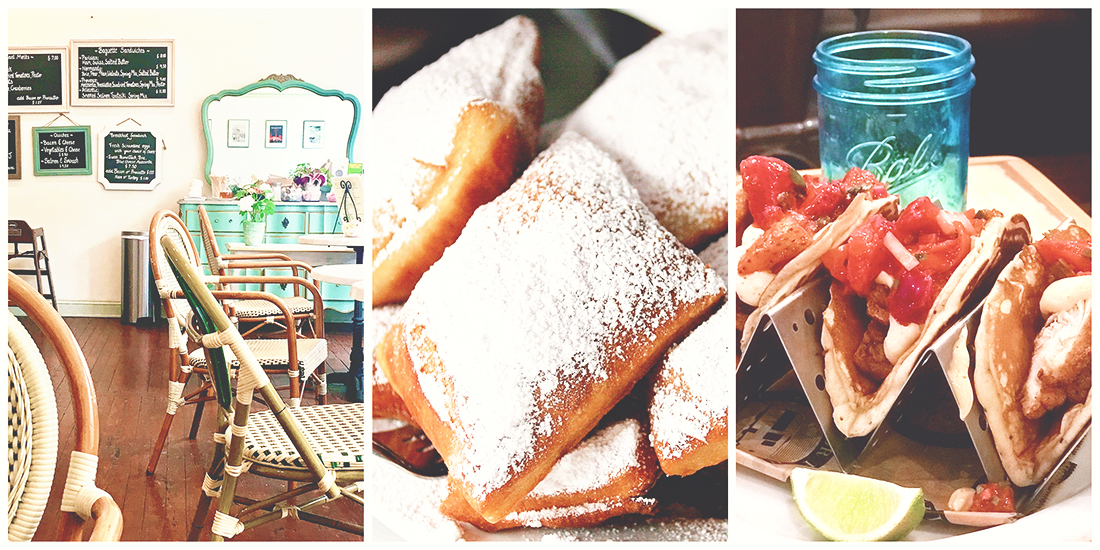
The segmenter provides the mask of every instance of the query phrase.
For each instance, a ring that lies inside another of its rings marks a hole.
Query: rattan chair
[[[213,275],[227,276],[238,270],[251,271],[272,269],[289,270],[294,277],[304,276],[312,270],[312,266],[304,262],[291,260],[289,256],[283,254],[258,252],[250,253],[221,254],[220,248],[206,209],[201,204],[198,208],[202,243],[206,254],[208,271]],[[241,333],[246,337],[257,332],[269,325],[285,328],[281,311],[266,300],[242,300],[229,303],[228,316],[236,319],[239,327],[247,326]],[[283,299],[294,315],[295,324],[300,336],[304,336],[301,325],[310,326],[310,332],[313,336],[318,337],[314,302],[305,298],[303,285],[291,285],[293,294]]]
[[[45,511],[53,484],[59,444],[58,407],[49,370],[35,342],[20,320],[8,310],[9,445],[9,494],[8,533],[9,541],[28,541],[33,538]],[[76,439],[60,504],[61,518],[55,540],[81,540],[85,521],[94,520],[91,536],[92,541],[118,541],[122,531],[121,511],[110,495],[95,486],[98,459],[99,429],[96,395],[84,356],[68,326],[56,311],[39,293],[10,270],[8,276],[8,305],[20,308],[52,345],[65,372],[72,400]]]
[[[205,528],[210,506],[216,495],[218,504],[210,524],[212,540],[230,538],[251,527],[289,516],[356,534],[363,534],[363,526],[320,516],[313,511],[322,505],[344,497],[363,505],[365,441],[364,406],[360,403],[291,407],[285,405],[239,332],[233,325],[182,248],[169,237],[160,238],[183,293],[195,314],[188,329],[199,333],[214,377],[220,414],[213,461],[203,484],[203,493],[192,524],[189,540],[196,540]],[[240,497],[236,494],[238,479],[244,473],[293,483],[290,489],[277,495],[256,500]],[[224,358],[231,353],[240,361],[234,391],[229,389],[231,374]],[[253,413],[250,408],[253,396],[258,390],[269,409]]]
[[[168,403],[166,413],[146,470],[149,475],[154,474],[175,414],[180,406],[194,404],[196,408],[188,438],[195,439],[204,404],[213,398],[206,356],[200,348],[190,352],[184,330],[193,311],[179,292],[179,287],[171,272],[161,239],[167,237],[181,248],[196,269],[200,269],[198,252],[182,220],[173,211],[163,210],[154,215],[150,227],[150,255],[154,277],[162,300],[164,314],[168,322],[170,355]],[[268,372],[286,374],[289,379],[289,401],[293,407],[300,403],[305,381],[312,378],[316,383],[317,402],[326,403],[327,385],[324,365],[328,355],[327,341],[322,338],[300,338],[292,328],[284,331],[284,338],[251,339],[247,345]],[[320,296],[313,284],[300,278],[290,277],[208,276],[205,281],[209,284],[280,282],[305,285],[313,295],[318,316],[318,326],[323,328],[323,309]],[[280,312],[287,326],[294,327],[293,315],[284,300],[269,293],[254,291],[215,291],[220,300],[267,300]],[[185,395],[184,390],[193,374],[198,374],[201,381],[198,387]],[[238,361],[231,357],[230,362],[236,367]]]

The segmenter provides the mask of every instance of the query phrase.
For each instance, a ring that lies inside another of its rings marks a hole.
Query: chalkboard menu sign
[[[100,133],[99,164],[99,181],[108,189],[150,190],[160,181],[160,153],[157,146],[159,139],[152,130],[124,130],[116,127],[111,129],[105,129]]]
[[[68,48],[21,47],[11,46],[8,52],[8,112],[63,112],[69,110],[68,80]]]
[[[91,157],[91,135],[89,126],[71,126],[67,127],[33,127],[34,172],[35,176],[88,175],[92,174]]]
[[[8,179],[21,179],[21,134],[20,119],[19,115],[8,115]]]
[[[102,106],[126,105],[131,106],[173,106],[173,90],[174,86],[172,70],[174,57],[172,40],[151,41],[139,40],[95,41],[89,40],[72,40],[71,45],[72,56],[73,105]]]

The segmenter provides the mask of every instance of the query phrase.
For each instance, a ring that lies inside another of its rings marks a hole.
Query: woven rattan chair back
[[[314,407],[287,407],[237,330],[204,283],[201,275],[182,249],[170,237],[162,237],[162,242],[176,277],[195,314],[193,328],[202,333],[201,340],[209,355],[209,364],[215,378],[230,374],[221,349],[228,346],[239,362],[234,391],[229,392],[215,384],[223,420],[232,422],[220,430],[222,438],[216,437],[215,461],[204,483],[204,498],[212,497],[215,491],[212,473],[225,472],[219,492],[218,508],[211,527],[212,537],[217,540],[234,536],[244,530],[244,524],[230,514],[233,506],[237,479],[248,467],[244,462],[243,455],[249,428],[249,417],[254,392],[260,393],[274,421],[268,429],[276,426],[289,441],[305,470],[297,477],[280,478],[305,482],[305,486],[293,489],[271,500],[273,509],[258,521],[265,522],[282,516],[289,508],[277,504],[318,489],[322,494],[318,500],[311,502],[310,506],[353,495],[362,489],[357,482],[343,488],[332,464],[327,464],[305,435],[305,429],[293,412]],[[360,416],[350,423],[361,436],[363,430],[361,403],[342,406],[357,410]],[[205,515],[201,500],[192,531],[194,537]],[[310,515],[303,511],[306,506],[289,506],[300,519],[309,519]],[[362,525],[337,527],[362,534]],[[362,456],[358,460],[358,483],[362,480]],[[273,469],[268,471],[274,478],[279,469]],[[231,393],[235,403],[228,403]],[[324,525],[337,526],[328,520]],[[246,506],[245,514],[252,509]]]
[[[30,540],[35,536],[53,485],[59,442],[58,411],[49,370],[36,343],[21,320],[8,312],[9,443],[9,520],[8,535],[10,541]],[[72,333],[61,317],[41,295],[15,274],[8,271],[8,303],[26,313],[26,320],[34,323],[56,351],[71,392],[76,438],[60,506],[62,514],[58,534],[48,540],[81,540],[85,520],[95,520],[91,540],[119,540],[122,529],[121,512],[111,496],[94,485],[98,461],[99,427],[95,392],[85,359]]]

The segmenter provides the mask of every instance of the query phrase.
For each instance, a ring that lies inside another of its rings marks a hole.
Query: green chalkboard
[[[10,47],[8,54],[8,100],[9,112],[21,112],[68,111],[67,48],[26,48]]]
[[[88,175],[92,174],[91,155],[91,135],[89,126],[72,126],[68,127],[36,127],[32,129],[32,140],[34,155],[34,172],[35,176]]]
[[[138,41],[134,40],[106,41],[72,40],[73,71],[73,105],[127,105],[132,106],[149,105],[173,105],[173,41]]]
[[[121,184],[129,186],[142,186],[152,184],[157,178],[157,137],[150,131],[119,131],[106,132],[102,139],[101,154],[102,178],[106,184]]]

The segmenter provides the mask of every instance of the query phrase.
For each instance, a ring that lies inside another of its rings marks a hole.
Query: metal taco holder
[[[839,432],[832,420],[832,406],[824,387],[824,355],[821,345],[821,315],[829,301],[829,278],[824,276],[808,283],[763,315],[736,368],[736,403],[739,426],[744,424],[741,414],[748,405],[768,397],[771,386],[791,373],[795,376],[839,470],[854,474],[865,468],[868,455],[895,432],[907,403],[924,398],[916,387],[923,380],[950,387],[949,374],[955,344],[966,327],[968,335],[973,335],[981,315],[982,303],[972,306],[962,318],[951,326],[924,351],[885,420],[868,436],[850,439]],[[1091,484],[1091,425],[1084,432],[1055,469],[1037,486],[1021,490],[1017,496],[1017,514],[962,513],[936,510],[931,504],[928,516],[963,525],[986,526],[1003,523],[1069,497]],[[965,446],[974,452],[987,481],[1002,481],[1007,478],[970,381],[973,370],[973,338],[969,336],[967,378],[972,403],[965,415],[960,414],[959,396],[950,391],[956,406],[953,412],[966,428]],[[784,480],[790,468],[775,467],[738,449],[739,463],[777,479]]]

